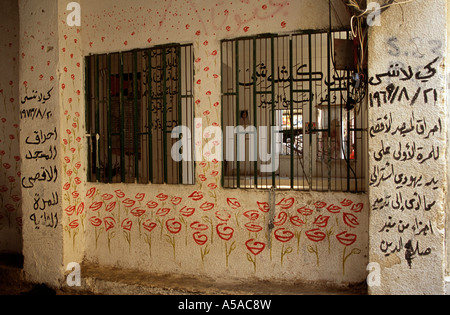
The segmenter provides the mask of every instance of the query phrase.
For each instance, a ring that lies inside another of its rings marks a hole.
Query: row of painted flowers
[[[216,236],[225,243],[226,263],[240,241],[248,250],[247,259],[254,264],[256,271],[256,257],[262,254],[273,240],[277,241],[281,246],[280,260],[282,265],[286,256],[294,252],[295,243],[299,254],[302,235],[307,237],[306,250],[315,256],[317,265],[320,265],[320,249],[331,251],[333,239],[344,247],[342,255],[344,273],[345,263],[351,255],[359,254],[360,250],[355,248],[346,254],[347,248],[355,244],[358,237],[355,231],[360,225],[358,215],[365,208],[361,202],[357,204],[350,200],[344,200],[337,204],[328,204],[320,201],[310,206],[296,207],[295,198],[284,198],[277,203],[272,233],[268,232],[267,224],[270,210],[268,202],[256,202],[254,210],[244,210],[239,201],[234,198],[227,198],[225,206],[220,206],[215,202],[208,201],[203,192],[195,191],[186,198],[164,194],[157,194],[153,200],[147,201],[145,193],[138,193],[132,198],[127,198],[124,192],[117,190],[112,194],[108,193],[101,194],[97,188],[91,188],[86,195],[88,201],[66,207],[65,212],[69,219],[65,230],[74,238],[82,231],[92,228],[97,248],[101,236],[106,234],[108,247],[111,253],[111,242],[120,231],[131,249],[133,233],[137,233],[149,246],[150,256],[152,252],[152,237],[164,238],[173,248],[173,255],[175,260],[177,243],[188,245],[189,239],[199,246],[202,260],[204,262],[214,243]],[[189,206],[185,206],[183,201],[189,201]],[[269,252],[272,258],[272,246]],[[74,197],[78,197],[76,192]]]

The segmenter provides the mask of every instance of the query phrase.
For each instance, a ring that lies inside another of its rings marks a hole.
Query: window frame
[[[330,77],[333,75],[332,71],[336,71],[331,41],[335,39],[334,34],[341,32],[350,32],[346,29],[335,29],[330,32],[322,30],[309,30],[296,32],[288,34],[277,34],[273,33],[225,39],[221,41],[221,45],[222,67],[221,72],[223,80],[230,80],[232,86],[222,83],[222,126],[225,126],[224,111],[228,103],[232,103],[232,107],[237,107],[236,112],[235,127],[238,126],[238,113],[244,109],[240,108],[239,81],[239,73],[242,67],[239,62],[240,55],[249,54],[249,64],[253,63],[253,78],[256,78],[256,64],[261,62],[256,56],[256,41],[260,39],[270,41],[269,48],[271,51],[266,58],[270,59],[267,66],[269,73],[275,74],[275,62],[274,41],[283,37],[289,37],[289,56],[287,61],[289,64],[289,69],[293,69],[294,65],[293,56],[292,37],[299,36],[308,36],[308,42],[309,66],[310,70],[309,81],[310,87],[308,91],[301,91],[309,94],[309,118],[302,114],[303,129],[306,130],[310,124],[315,126],[309,132],[303,131],[302,138],[308,137],[311,144],[313,135],[324,134],[326,132],[330,133],[330,120],[326,126],[321,129],[317,129],[319,122],[317,116],[314,121],[312,114],[313,102],[315,97],[311,79],[313,70],[311,70],[314,57],[312,50],[312,38],[316,35],[323,35],[327,36],[327,56],[328,68],[323,73],[325,77]],[[272,175],[271,183],[258,186],[258,162],[254,162],[253,173],[250,185],[241,181],[240,161],[236,161],[232,162],[237,164],[236,173],[233,177],[231,185],[229,179],[226,179],[227,175],[227,161],[224,161],[222,167],[222,186],[227,189],[253,189],[264,190],[271,189],[317,191],[330,191],[359,193],[367,191],[367,173],[363,167],[367,165],[368,157],[364,152],[363,148],[367,149],[367,125],[368,123],[367,112],[360,118],[361,126],[356,123],[352,127],[350,121],[350,111],[347,111],[347,117],[342,117],[342,111],[346,111],[344,106],[341,105],[341,133],[344,134],[344,127],[348,137],[341,139],[340,146],[340,151],[343,156],[341,160],[346,166],[345,183],[341,183],[341,188],[332,187],[332,163],[331,154],[328,155],[327,170],[327,183],[325,187],[313,187],[312,181],[314,176],[311,165],[313,158],[316,159],[317,152],[309,152],[310,158],[305,163],[309,163],[310,170],[307,187],[300,188],[294,181],[295,176],[294,171],[294,150],[291,150],[290,159],[290,174],[289,178],[290,182],[289,188],[284,187],[276,181],[276,176],[274,171]],[[294,117],[299,115],[297,113],[298,108],[294,108],[293,103],[293,94],[300,92],[294,88],[289,88],[289,98],[290,107],[287,109],[290,113],[290,130],[285,130],[281,133],[289,133],[292,140],[295,133],[294,121]],[[247,41],[252,42],[253,52],[249,51],[242,52],[239,47],[239,41]],[[332,88],[327,91],[326,111],[331,112],[332,108],[331,100]],[[274,118],[274,111],[276,99],[274,87],[271,92],[265,92],[271,94],[272,98],[272,121]],[[350,154],[351,146],[355,145],[349,140],[361,143],[359,152],[355,150],[355,154]],[[256,94],[259,93],[256,88],[252,88],[253,100],[253,108],[256,113]],[[229,73],[225,74],[224,63],[229,67],[234,67],[233,74]],[[357,175],[354,169],[356,167],[360,167],[362,176]],[[349,79],[346,83],[348,94],[351,84]],[[254,114],[253,120],[257,127],[257,114]],[[364,98],[361,107],[365,106],[368,98]],[[290,87],[294,87],[292,80],[293,76],[290,76]],[[235,101],[225,101],[230,97],[235,97]],[[233,47],[225,47],[226,43],[231,43]],[[232,60],[231,65],[223,60]],[[358,115],[355,114],[352,119],[356,120]],[[223,54],[230,54],[231,51],[232,58]],[[344,149],[344,142],[345,142],[348,148]],[[348,126],[343,126],[345,120]],[[332,115],[328,115],[329,121]],[[353,161],[349,158],[353,155]],[[303,172],[306,178],[306,173]]]
[[[175,99],[172,103],[172,118],[176,114],[177,125],[182,125],[183,119],[192,121],[188,124],[193,124],[195,114],[194,105],[194,53],[193,44],[165,44],[142,49],[96,54],[90,54],[84,57],[85,63],[85,107],[87,150],[87,180],[94,183],[117,184],[127,183],[148,184],[195,185],[195,162],[171,162],[177,165],[177,171],[172,164],[171,176],[168,175],[168,165],[171,158],[170,152],[171,130],[177,126],[168,127],[167,120],[167,98],[176,90]],[[168,84],[166,80],[161,80],[163,92],[160,101],[164,106],[159,114],[163,116],[161,141],[164,147],[162,152],[163,170],[162,176],[153,174],[154,144],[154,123],[153,118],[155,107],[152,86],[152,75],[154,71],[160,71],[165,77],[169,73],[177,72],[176,79],[171,80],[170,95],[167,88]],[[133,122],[132,133],[134,153],[132,155],[132,171],[126,170],[125,161],[125,108],[130,109],[126,106],[125,95],[124,76],[132,77],[131,81]],[[119,109],[120,122],[119,133],[112,133],[112,88],[111,79],[113,74],[118,75],[119,85],[119,101],[116,105]],[[113,182],[112,137],[120,137],[120,158],[116,158],[120,164],[120,181],[117,174]],[[157,64],[158,70],[152,70],[153,59],[152,54],[161,51],[161,65]],[[166,65],[170,49],[175,49],[176,61],[170,65]],[[128,70],[124,69],[124,57],[132,55],[132,64],[128,61]],[[101,113],[106,113],[106,125],[103,121],[100,129],[100,119]],[[106,79],[100,79],[101,71],[106,72]],[[115,61],[114,72],[112,69],[113,57],[119,59]],[[100,57],[104,61],[100,70]],[[148,141],[148,146],[143,147],[142,143]],[[140,163],[149,163],[145,166],[139,167]],[[183,165],[187,165],[187,169],[183,170]],[[146,153],[148,161],[144,159]]]

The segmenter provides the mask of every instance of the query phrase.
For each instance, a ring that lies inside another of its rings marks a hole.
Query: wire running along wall
[[[175,162],[171,157],[171,148],[177,140],[171,137],[172,129],[181,125],[192,128],[194,119],[193,98],[193,62],[194,58],[192,45],[168,45],[149,49],[99,55],[86,56],[86,108],[89,161],[88,180],[92,182],[115,183],[194,184],[194,165],[192,161]]]
[[[336,31],[331,33],[309,32],[292,35],[266,35],[222,41],[222,126],[254,126],[259,133],[261,126],[277,126],[281,128],[282,140],[278,142],[279,160],[279,168],[271,173],[261,173],[261,167],[264,163],[259,157],[256,161],[249,156],[250,146],[255,146],[252,132],[248,128],[244,138],[236,135],[234,148],[227,148],[226,141],[224,151],[234,150],[234,157],[223,162],[223,187],[230,188],[289,189],[323,191],[342,191],[361,192],[366,190],[366,181],[365,177],[367,144],[366,137],[367,114],[365,106],[358,105],[349,107],[349,92],[352,88],[352,75],[350,71],[336,70],[334,64],[334,39],[350,39],[350,34],[346,31]],[[245,140],[245,159],[239,159],[237,151],[241,144]],[[256,147],[262,145],[256,141]],[[266,138],[271,141],[269,133]]]

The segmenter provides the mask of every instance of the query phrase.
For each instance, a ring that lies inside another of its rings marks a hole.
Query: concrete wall
[[[61,180],[63,171],[61,164],[60,96],[58,67],[59,61],[58,17],[57,2],[53,0],[35,1],[19,1],[20,23],[20,49],[21,59],[19,72],[21,109],[22,113],[20,141],[21,155],[23,161],[21,171],[22,182],[23,240],[24,268],[28,278],[33,281],[41,282],[45,279],[46,283],[56,285],[62,277],[63,269],[62,261],[63,253],[63,235],[61,202],[63,197],[62,192]]]
[[[381,272],[381,284],[371,287],[371,293],[394,294],[413,293],[442,294],[445,265],[445,215],[447,204],[447,162],[446,152],[448,107],[446,103],[447,82],[446,71],[446,53],[447,43],[446,20],[447,1],[415,1],[402,7],[394,6],[382,15],[380,27],[372,27],[370,35],[370,50],[369,77],[372,81],[369,91],[374,102],[369,104],[370,203],[371,207],[370,234],[370,262],[379,264]]]
[[[20,173],[21,167],[19,147],[20,119],[19,106],[20,102],[19,97],[19,74],[18,70],[19,62],[19,18],[18,5],[16,1],[1,0],[0,3],[2,9],[0,13],[0,56],[2,56],[2,61],[0,64],[0,73],[2,74],[0,78],[0,252],[19,253],[22,251],[22,222]]]
[[[67,27],[63,19],[71,11],[65,11],[66,1],[60,1],[60,64],[61,82],[62,130],[64,157],[62,177],[63,195],[65,250],[74,252],[74,258],[83,246],[86,260],[104,265],[166,273],[181,273],[226,278],[242,278],[251,277],[308,281],[321,280],[336,283],[360,282],[364,280],[368,254],[367,240],[368,218],[367,196],[338,193],[276,193],[278,225],[269,247],[267,231],[268,215],[263,205],[257,204],[269,202],[269,192],[230,190],[219,188],[221,165],[207,162],[197,168],[197,176],[204,175],[208,181],[191,186],[139,185],[99,185],[86,183],[86,142],[84,138],[84,108],[82,76],[83,56],[93,53],[123,51],[174,42],[194,44],[196,82],[194,95],[199,104],[195,111],[198,118],[208,110],[211,117],[220,117],[221,108],[212,105],[220,101],[220,39],[271,32],[281,33],[302,29],[324,29],[328,27],[328,6],[316,1],[284,1],[264,4],[256,1],[233,2],[187,1],[180,2],[138,1],[128,4],[118,1],[99,2],[81,1],[82,15],[82,27]],[[340,16],[347,16],[345,8],[338,0],[333,3]],[[260,232],[250,232],[251,227],[262,227]],[[334,26],[339,25],[333,12]],[[349,218],[355,219],[354,226],[348,222]],[[305,18],[297,18],[301,12]],[[158,209],[166,209],[166,215]]]
[[[88,261],[104,265],[154,272],[187,274],[219,278],[253,278],[295,281],[323,281],[336,284],[362,282],[367,278],[366,266],[371,261],[380,272],[378,282],[371,286],[371,293],[443,293],[443,278],[445,265],[444,232],[446,201],[446,131],[447,113],[445,97],[446,1],[417,0],[402,7],[394,6],[382,15],[382,26],[371,28],[369,67],[371,80],[369,103],[369,162],[369,194],[276,192],[276,228],[269,236],[267,205],[270,201],[270,193],[263,191],[224,190],[220,186],[221,164],[205,161],[198,164],[196,176],[207,179],[191,186],[145,185],[108,185],[87,183],[87,141],[85,136],[84,97],[84,55],[128,50],[175,42],[193,43],[195,58],[195,83],[196,117],[219,123],[221,108],[220,39],[271,32],[280,33],[306,29],[324,29],[328,27],[328,4],[314,0],[292,1],[199,1],[81,1],[81,27],[67,25],[69,0],[20,0],[20,50],[21,60],[19,72],[21,110],[28,110],[22,119],[20,136],[25,270],[31,280],[57,285],[62,282],[65,267],[70,262]],[[350,19],[341,1],[334,1],[333,25]],[[48,161],[35,155],[37,151],[52,150],[55,145],[58,154]]]

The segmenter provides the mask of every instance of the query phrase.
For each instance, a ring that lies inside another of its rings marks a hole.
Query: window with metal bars
[[[192,129],[194,118],[193,87],[194,73],[193,66],[194,58],[192,45],[169,45],[147,49],[86,56],[86,111],[89,159],[88,180],[92,182],[113,183],[194,184],[194,163],[185,161],[177,162],[171,158],[171,150],[177,139],[172,139],[171,135],[174,128],[182,125]]]
[[[361,87],[355,92],[354,70],[335,66],[334,49],[340,39],[350,41],[350,33],[346,31],[320,32],[308,32],[288,35],[266,35],[226,40],[222,40],[222,126],[243,126],[245,129],[235,129],[234,141],[225,141],[222,185],[227,188],[289,189],[311,191],[338,191],[361,192],[366,191],[367,149],[367,113],[362,94],[356,105],[354,93],[364,94]],[[279,159],[269,174],[262,169],[268,159],[261,159],[263,155]],[[277,127],[278,131],[272,132],[260,127]],[[258,152],[258,159],[251,152]]]

